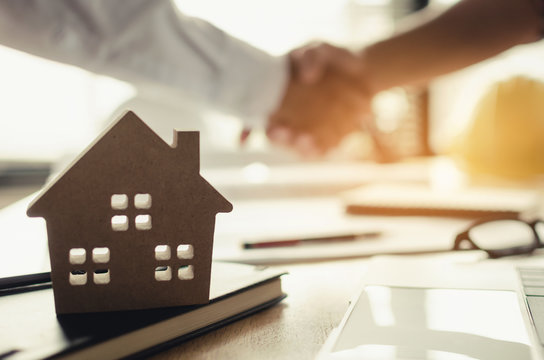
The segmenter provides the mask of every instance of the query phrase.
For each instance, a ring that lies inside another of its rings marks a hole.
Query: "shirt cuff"
[[[536,10],[538,13],[540,17],[540,32],[541,38],[544,38],[544,0],[533,0]]]
[[[229,60],[221,74],[218,92],[219,96],[218,103],[226,105],[242,117],[247,127],[264,127],[269,116],[279,105],[284,95],[289,77],[289,64],[287,55],[279,56],[274,56],[240,41],[235,41],[228,49],[229,54],[226,56]]]

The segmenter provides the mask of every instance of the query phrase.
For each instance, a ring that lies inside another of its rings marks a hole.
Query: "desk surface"
[[[348,307],[350,301],[361,287],[367,260],[342,260],[281,266],[289,271],[289,275],[283,277],[283,289],[289,296],[280,304],[254,315],[160,353],[152,358],[156,360],[185,359],[314,359],[332,329],[338,325]]]

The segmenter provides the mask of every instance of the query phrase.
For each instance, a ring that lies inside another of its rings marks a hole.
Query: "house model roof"
[[[68,201],[71,193],[81,191],[92,191],[100,184],[107,183],[109,187],[114,188],[116,183],[137,183],[141,188],[151,183],[161,184],[161,186],[173,186],[184,179],[172,179],[172,175],[181,173],[183,178],[190,176],[197,176],[200,183],[201,196],[206,197],[209,206],[219,212],[230,212],[233,206],[203,178],[199,174],[199,133],[195,131],[174,131],[174,141],[171,146],[166,143],[132,111],[128,111],[107,127],[69,166],[47,185],[29,205],[27,215],[32,217],[39,216],[46,217],[55,208],[64,206],[63,201]],[[126,177],[134,177],[136,173],[146,176],[131,180]]]

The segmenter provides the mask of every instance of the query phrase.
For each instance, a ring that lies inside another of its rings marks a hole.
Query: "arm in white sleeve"
[[[176,90],[208,103],[220,109],[230,111],[249,119],[265,118],[279,103],[287,82],[288,67],[286,58],[272,56],[230,36],[207,22],[180,14],[169,0],[112,1],[108,0],[56,0],[52,1],[30,0],[1,0],[0,5],[0,43],[40,56],[74,65],[99,73],[115,77],[139,86],[146,85],[158,86]]]

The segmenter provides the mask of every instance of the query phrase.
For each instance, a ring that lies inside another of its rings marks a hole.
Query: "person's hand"
[[[327,44],[307,46],[290,52],[291,76],[283,101],[277,110],[270,116],[267,131],[268,138],[274,143],[288,146],[296,149],[302,154],[308,156],[321,155],[333,148],[349,133],[360,130],[370,112],[370,98],[358,79],[362,76],[362,65],[357,56],[344,49],[337,48]]]
[[[327,70],[333,69],[342,75],[353,85],[366,93],[370,91],[365,84],[365,71],[362,53],[354,53],[346,49],[334,46],[327,43],[314,43],[295,49],[289,53],[294,76],[300,81],[304,83],[311,84],[315,83],[322,79]]]

